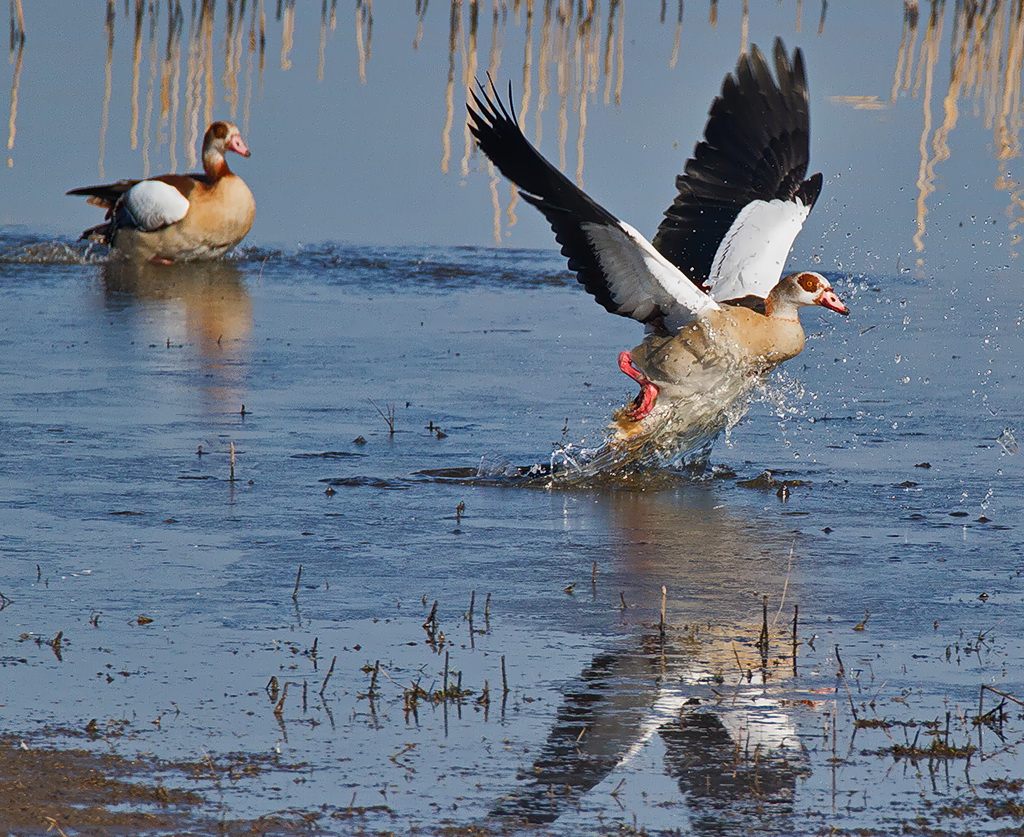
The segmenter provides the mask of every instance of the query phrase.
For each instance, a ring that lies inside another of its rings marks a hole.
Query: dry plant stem
[[[847,678],[844,675],[843,682],[847,692],[849,704],[850,704],[852,714],[855,722],[859,720],[857,712]]]
[[[290,681],[285,681],[280,698],[274,708],[273,713],[278,719],[281,719],[283,715],[283,708],[287,694]]]
[[[507,683],[506,668],[505,659],[505,655],[501,655],[501,669],[502,679],[503,695],[507,695],[509,692],[509,688]]]
[[[230,442],[230,459],[229,482],[235,482],[235,467],[236,455],[234,441]]]
[[[55,830],[61,837],[70,837],[60,826],[55,818],[48,816],[44,816],[43,818],[49,825],[46,833],[48,833]]]
[[[291,597],[293,601],[297,601],[297,596],[302,574],[303,566],[299,565],[294,586],[292,595]]]
[[[396,408],[394,403],[386,405],[386,412],[371,399],[368,399],[372,405],[388,426],[389,432],[389,436],[394,436],[395,432]]]
[[[327,673],[322,683],[319,693],[321,697],[322,697],[329,681],[333,673],[336,664],[337,656],[333,656]]]
[[[765,662],[768,655],[769,646],[768,614],[768,597],[764,595],[762,604],[763,606],[763,618],[761,632],[757,644],[758,649],[763,659]]]
[[[664,642],[666,633],[666,615],[667,593],[667,588],[663,585],[661,588],[661,601],[660,610],[659,633],[662,642]]]
[[[1024,701],[1009,694],[993,687],[983,684],[981,688],[982,695],[985,691],[989,691],[1021,706],[1024,706]]]
[[[785,578],[779,606],[772,623],[773,627],[777,622],[781,614],[785,604],[795,551],[795,542],[790,551],[786,574]]]
[[[797,672],[798,637],[798,623],[799,605],[795,603],[792,631],[792,665],[793,675],[796,676]]]

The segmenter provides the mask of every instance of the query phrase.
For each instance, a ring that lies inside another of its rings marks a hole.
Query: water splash
[[[0,251],[0,264],[72,265],[82,265],[106,262],[105,248],[98,249],[90,244],[70,244],[60,241],[49,241],[30,239],[16,243],[13,247]]]
[[[1001,432],[996,441],[997,441],[1006,455],[1013,455],[1019,452],[1019,447],[1014,434],[1011,428],[1007,427]]]

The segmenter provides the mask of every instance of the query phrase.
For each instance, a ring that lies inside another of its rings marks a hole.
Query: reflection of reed
[[[321,14],[320,36],[318,47],[317,76],[318,83],[324,80],[324,72],[326,61],[327,30],[335,31],[337,26],[337,0],[330,0],[330,5],[327,0],[323,0]]]
[[[487,75],[498,82],[500,63],[509,51],[503,47],[503,29],[508,19],[523,27],[522,82],[517,93],[519,118],[536,145],[541,145],[551,100],[555,98],[554,115],[557,140],[557,165],[564,171],[569,169],[569,149],[575,151],[575,180],[582,186],[585,159],[585,144],[591,102],[602,88],[604,105],[620,105],[625,73],[625,2],[615,0],[511,0],[492,0],[490,50]],[[456,108],[456,67],[461,67],[463,83],[468,96],[477,77],[478,44],[487,34],[479,32],[480,12],[485,0],[449,0],[449,75],[445,95],[445,122],[442,132],[441,171],[448,172],[453,155],[452,147]],[[675,67],[680,57],[684,5],[682,0],[661,0],[660,24],[673,26],[671,50],[667,58],[669,67]],[[490,165],[496,241],[502,239],[502,205]],[[465,176],[474,149],[465,120],[459,120],[464,127],[461,173]],[[741,20],[741,52],[747,49],[749,34],[749,0],[743,0]],[[509,227],[516,222],[516,187],[509,185],[510,195],[503,211]],[[420,25],[414,45],[419,43],[427,2],[418,2],[416,9]],[[717,1],[710,4],[710,25],[717,24]],[[819,34],[824,25],[828,0],[822,0]],[[796,25],[799,30],[803,6],[798,2]],[[506,14],[506,4],[512,7],[514,19]],[[510,59],[518,65],[517,55]]]
[[[902,32],[888,103],[891,107],[905,94],[921,100],[922,122],[918,145],[919,151],[914,246],[919,253],[925,249],[929,197],[936,191],[937,168],[951,157],[950,137],[958,122],[963,101],[972,99],[986,129],[992,132],[994,153],[1000,172],[993,185],[1009,193],[1010,202],[1007,213],[1012,231],[1022,223],[1021,183],[1005,174],[1005,161],[1020,157],[1024,114],[1022,75],[1024,71],[1024,0],[1007,3],[956,2],[953,13],[948,82],[944,91],[936,89],[936,72],[942,48],[946,8],[945,0],[931,0],[923,24],[917,0],[905,0]],[[846,96],[833,99],[857,108],[882,108],[887,106],[875,96]],[[941,120],[933,112],[936,100],[941,95]]]
[[[522,0],[513,4],[516,24],[524,27],[522,86],[518,94],[520,119],[534,121],[535,142],[541,142],[549,97],[557,95],[556,117],[560,167],[565,168],[571,133],[576,133],[572,144],[575,151],[577,180],[582,182],[588,107],[604,79],[604,100],[620,102],[624,71],[625,8],[620,0],[610,0],[606,11],[598,0],[577,3],[570,0]],[[450,0],[449,75],[445,98],[446,119],[442,134],[442,171],[448,171],[452,156],[452,133],[455,122],[455,89],[456,67],[460,67],[462,87],[469,94],[479,73],[480,1],[474,0],[466,6],[463,0]],[[490,49],[487,63],[489,76],[497,80],[504,55],[502,30],[508,19],[503,2],[492,0]],[[502,213],[497,180],[490,170],[496,239],[501,239]],[[464,119],[463,124],[463,151],[460,170],[465,176],[474,147]],[[515,223],[516,189],[511,186],[510,199],[504,211],[510,225]],[[676,60],[682,20],[682,1],[677,0],[677,29],[671,62]]]
[[[358,57],[359,73],[361,83],[366,83],[366,66],[371,56],[371,47],[373,23],[373,0],[357,0],[355,14],[355,26],[356,44]]]
[[[144,173],[149,175],[150,159],[167,146],[172,170],[177,170],[177,150],[184,148],[187,166],[197,167],[196,147],[201,131],[213,120],[222,100],[227,103],[230,119],[236,120],[241,107],[243,128],[248,126],[252,96],[254,64],[258,61],[259,84],[265,64],[266,22],[262,0],[228,0],[220,5],[216,0],[198,0],[183,7],[182,0],[169,0],[164,4],[134,0],[124,5],[122,13],[131,31],[130,105],[129,140],[133,150],[142,143]],[[115,66],[115,35],[119,14],[117,1],[107,0],[105,26],[107,45],[98,168],[102,177]],[[276,14],[282,30],[281,68],[291,67],[290,53],[294,45],[295,0],[280,0]],[[334,29],[336,0],[324,0],[322,16]],[[148,75],[143,93],[144,62],[148,62]],[[223,54],[223,66],[218,70],[218,51]],[[322,45],[320,60],[321,76],[324,58]]]
[[[16,127],[20,78],[23,65],[25,38],[25,24],[21,0],[12,0],[11,5],[10,38],[10,51],[9,62],[14,65],[14,71],[11,90],[11,99],[9,115],[7,148],[8,152],[13,151],[16,135]],[[9,154],[6,161],[9,168],[13,166],[13,159]]]
[[[284,0],[284,8],[279,1],[277,17],[282,23],[282,42],[280,66],[283,71],[291,69],[292,63],[289,57],[294,44],[294,36],[295,0]]]

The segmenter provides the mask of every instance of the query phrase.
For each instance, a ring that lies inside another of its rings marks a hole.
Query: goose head
[[[233,122],[217,121],[209,126],[204,137],[202,154],[204,169],[208,175],[215,178],[222,176],[230,171],[224,158],[226,151],[232,151],[244,157],[250,157],[251,153],[241,135],[239,128]]]
[[[798,309],[805,306],[818,305],[845,316],[849,314],[849,310],[836,294],[828,280],[822,275],[815,272],[803,271],[786,276],[773,287],[766,299],[765,308],[767,316],[782,319],[796,319]]]

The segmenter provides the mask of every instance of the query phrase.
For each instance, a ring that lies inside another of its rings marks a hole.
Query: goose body
[[[797,309],[815,304],[846,315],[848,311],[823,275],[808,270],[779,278],[792,244],[821,191],[821,174],[806,178],[809,153],[808,98],[803,58],[797,49],[791,62],[779,40],[774,49],[775,76],[757,46],[740,58],[734,75],[727,76],[710,112],[704,136],[676,182],[678,194],[651,242],[588,196],[546,160],[520,131],[510,99],[507,107],[493,90],[481,90],[470,107],[470,128],[481,150],[548,220],[577,279],[609,312],[643,322],[648,335],[640,345],[619,355],[619,368],[641,385],[636,401],[616,414],[615,438],[630,439],[664,423],[666,411],[674,413],[676,427],[692,413],[693,422],[720,431],[721,419],[750,388],[750,383],[801,351],[805,341]]]
[[[256,209],[254,197],[244,181],[230,170],[224,153],[230,150],[248,158],[250,153],[237,127],[231,122],[214,122],[203,137],[203,174],[168,174],[144,180],[123,180],[115,183],[73,189],[67,194],[87,196],[89,203],[108,210],[106,222],[83,232],[82,237],[107,244],[117,253],[134,261],[164,263],[214,259],[226,253],[243,239],[253,224]]]

